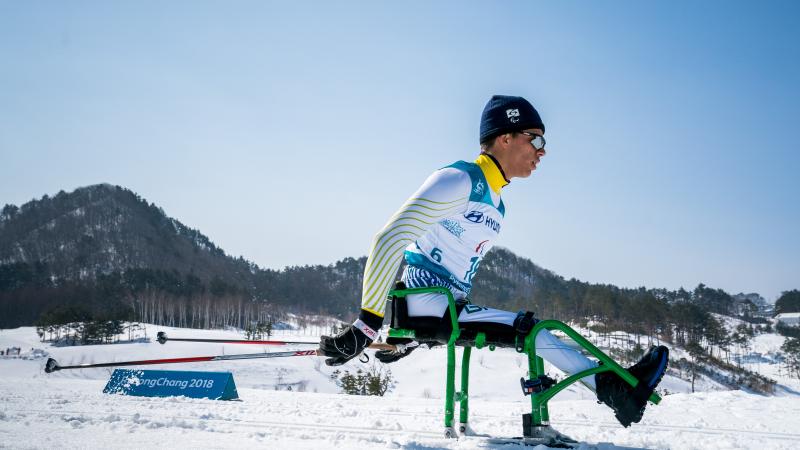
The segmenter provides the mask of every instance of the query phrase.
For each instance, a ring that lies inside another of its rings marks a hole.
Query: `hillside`
[[[50,278],[69,280],[93,278],[98,275],[137,269],[176,271],[183,274],[190,273],[205,281],[219,277],[235,285],[247,286],[251,281],[251,264],[230,258],[205,235],[166,215],[162,209],[122,187],[101,184],[77,189],[70,193],[60,192],[52,197],[46,196],[20,206],[6,205],[0,215],[0,265],[25,264],[29,265],[42,264]]]
[[[325,314],[349,321],[358,312],[365,259],[348,257],[329,265],[298,266],[277,270],[262,269],[241,258],[230,258],[205,235],[166,215],[162,209],[121,186],[97,185],[32,201],[21,206],[5,205],[0,216],[0,328],[25,325],[118,320],[132,320],[171,326],[197,328],[245,327],[255,321],[276,321],[288,313]],[[622,330],[684,345],[701,341],[723,342],[727,337],[711,313],[742,316],[752,321],[759,312],[755,293],[735,297],[702,284],[690,291],[647,288],[625,289],[610,285],[588,283],[559,276],[504,248],[495,247],[483,260],[471,296],[472,302],[509,310],[533,310],[540,317],[585,323],[592,322],[606,330]]]

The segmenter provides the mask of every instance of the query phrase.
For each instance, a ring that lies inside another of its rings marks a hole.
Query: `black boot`
[[[628,427],[632,423],[638,423],[641,419],[649,397],[655,389],[666,371],[668,360],[668,349],[662,345],[651,349],[634,365],[627,370],[640,381],[635,389],[615,373],[610,371],[600,373],[595,376],[598,400],[612,408],[615,412],[615,416],[624,427]]]

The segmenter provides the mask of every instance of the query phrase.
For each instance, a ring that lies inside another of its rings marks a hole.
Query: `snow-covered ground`
[[[22,347],[22,357],[0,358],[0,448],[270,448],[301,449],[342,448],[469,449],[518,447],[493,445],[478,437],[455,441],[442,438],[445,351],[441,348],[417,350],[412,356],[389,366],[397,386],[383,398],[342,395],[330,376],[333,371],[316,356],[152,366],[148,368],[170,370],[232,371],[242,401],[218,401],[181,398],[144,398],[102,394],[112,369],[65,370],[47,375],[43,371],[45,352],[64,365],[125,360],[275,351],[283,348],[172,342],[66,347],[55,347],[39,342],[33,327],[10,330],[0,330],[0,348]],[[800,398],[791,387],[780,396],[767,397],[736,391],[711,391],[689,394],[687,382],[667,375],[660,387],[680,394],[667,395],[659,405],[649,405],[643,421],[627,429],[620,426],[609,409],[595,402],[593,393],[577,385],[550,402],[551,423],[560,431],[585,443],[584,448],[763,449],[800,447]],[[525,375],[525,358],[511,350],[483,351],[473,352],[470,391],[471,426],[476,433],[508,437],[521,435],[521,414],[529,412],[530,403],[519,391],[519,378]],[[148,335],[163,330],[173,337],[242,338],[234,331],[185,330],[148,326]],[[766,353],[779,341],[766,335],[754,345]],[[278,338],[317,341],[315,337],[282,332]],[[353,361],[343,368],[352,371],[369,366]]]

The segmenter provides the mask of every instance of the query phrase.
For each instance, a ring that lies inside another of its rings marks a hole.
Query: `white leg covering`
[[[570,347],[547,330],[541,330],[536,337],[537,355],[541,357],[565,373],[572,374],[591,368],[597,367],[598,363],[583,355],[580,351]],[[413,317],[425,316],[442,317],[447,308],[447,299],[445,295],[434,293],[416,294],[407,296],[408,316]],[[484,322],[501,323],[512,328],[517,313],[472,305],[463,310],[459,316],[459,322]],[[596,390],[595,380],[594,376],[589,376],[582,379],[584,383]]]
[[[418,317],[422,316],[437,317],[442,317],[447,309],[448,305],[447,297],[445,295],[436,293],[426,293],[424,294],[413,294],[406,297],[409,317]]]
[[[537,355],[541,357],[549,362],[560,370],[568,374],[574,374],[584,370],[593,368],[598,366],[598,363],[586,357],[579,351],[570,347],[547,330],[541,330],[536,337],[536,345]],[[582,378],[582,381],[588,385],[594,390],[596,390],[595,379],[594,375]]]

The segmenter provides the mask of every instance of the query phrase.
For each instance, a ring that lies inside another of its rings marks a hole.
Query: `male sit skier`
[[[334,337],[322,336],[319,350],[327,357],[327,365],[340,365],[360,354],[377,336],[383,321],[388,293],[403,258],[407,264],[401,278],[403,285],[409,288],[440,286],[450,290],[459,304],[458,322],[464,336],[485,332],[487,343],[514,348],[517,337],[524,337],[536,322],[531,312],[512,312],[466,304],[472,280],[483,257],[491,248],[501,229],[505,210],[500,191],[515,178],[526,178],[535,170],[545,154],[544,124],[535,108],[522,97],[494,95],[486,105],[480,121],[480,155],[472,162],[460,161],[434,172],[400,208],[374,238],[364,272],[361,311],[358,319]],[[648,398],[664,374],[668,357],[667,347],[659,346],[651,349],[629,371],[641,382],[636,390],[611,371],[586,377],[581,381],[596,392],[598,399],[613,409],[623,427],[640,421]],[[404,327],[428,330],[431,340],[449,335],[450,321],[446,316],[448,304],[445,294],[431,293],[410,295],[406,299],[407,309],[404,314],[411,325]],[[567,374],[598,366],[596,362],[566,345],[546,330],[536,336],[537,354]],[[386,342],[400,344],[397,351],[378,351],[375,357],[384,362],[393,362],[409,354],[419,343],[409,339],[390,339]]]

